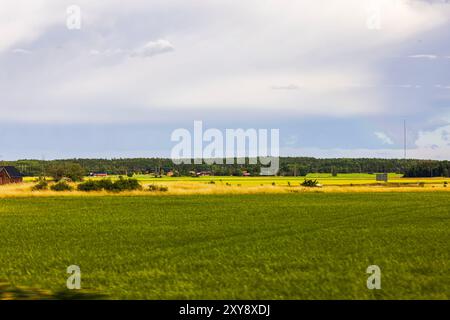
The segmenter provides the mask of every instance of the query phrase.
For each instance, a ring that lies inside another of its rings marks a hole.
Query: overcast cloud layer
[[[225,0],[80,1],[42,0],[2,0],[0,11],[0,110],[4,116],[0,120],[0,144],[8,146],[2,158],[97,156],[104,157],[170,155],[170,131],[181,126],[191,128],[193,120],[203,120],[206,126],[222,128],[280,128],[282,155],[403,157],[403,120],[407,120],[409,156],[421,158],[450,159],[450,4],[446,1],[382,0],[378,1],[344,0],[262,0],[229,1]],[[67,8],[76,4],[81,10],[81,30],[69,30],[66,26]],[[61,126],[75,131],[61,132]]]

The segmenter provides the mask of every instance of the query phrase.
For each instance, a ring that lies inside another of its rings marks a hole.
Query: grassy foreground
[[[162,299],[340,299],[410,298],[450,299],[450,197],[444,192],[424,192],[420,193],[321,193],[142,197],[136,196],[0,198],[0,280],[15,286],[33,287],[56,292],[65,289],[67,266],[75,264],[81,267],[83,289],[104,294],[109,298]],[[382,273],[382,290],[371,291],[366,288],[366,268],[373,264],[380,266]]]

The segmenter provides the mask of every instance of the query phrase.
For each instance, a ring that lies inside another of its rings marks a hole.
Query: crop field
[[[298,185],[306,179],[317,179],[323,185],[337,186],[354,185],[362,185],[377,184],[376,178],[376,174],[340,174],[334,178],[331,174],[324,174],[316,173],[305,176],[293,177],[279,177],[263,176],[241,177],[219,176],[185,177],[166,177],[158,178],[148,175],[138,175],[134,177],[143,182],[154,183],[162,182],[167,183],[192,182],[207,183],[213,181],[217,184],[224,184],[228,183],[232,185],[253,186],[267,186],[275,183],[276,185],[285,186],[289,183],[292,185]],[[416,184],[420,182],[427,184],[443,183],[450,180],[449,178],[404,178],[401,174],[389,173],[389,182],[401,184]],[[118,177],[112,176],[113,179]]]
[[[49,190],[41,191],[32,191],[32,187],[36,184],[36,177],[26,177],[25,183],[5,185],[0,185],[0,198],[23,197],[83,196],[87,197],[103,195],[151,196],[174,195],[217,195],[240,194],[275,194],[298,193],[347,193],[370,192],[382,193],[401,192],[449,192],[448,182],[450,179],[441,177],[431,178],[403,178],[400,174],[391,173],[389,177],[389,183],[377,182],[374,174],[340,174],[336,177],[326,174],[311,174],[305,177],[270,177],[266,176],[250,177],[214,176],[192,177],[155,177],[151,175],[137,175],[133,176],[142,185],[143,189],[139,191],[125,192],[118,194],[103,192],[84,192],[76,190],[77,185],[72,183],[73,190],[69,192],[57,192]],[[305,179],[317,180],[320,185],[317,189],[301,186]],[[163,186],[167,188],[167,192],[148,192],[149,185]],[[105,178],[95,177],[86,177],[85,180],[100,180]],[[120,176],[109,176],[108,179],[117,180]]]
[[[26,288],[64,295],[67,277],[66,268],[70,265],[80,265],[82,292],[98,294],[110,299],[414,299],[450,299],[450,198],[447,192],[413,193],[310,193],[210,195],[124,196],[13,197],[0,199],[0,284],[0,298],[12,293],[10,288]],[[366,268],[370,265],[379,265],[382,273],[381,290],[368,290]]]
[[[143,183],[160,183],[168,185],[181,184],[205,184],[214,182],[216,185],[241,186],[245,187],[278,186],[298,186],[306,179],[314,179],[324,186],[363,186],[378,185],[381,183],[376,181],[376,174],[340,174],[334,178],[331,174],[323,174],[317,173],[304,176],[293,177],[291,176],[282,177],[262,176],[242,177],[220,176],[184,177],[164,177],[158,178],[148,175],[139,175],[133,176]],[[416,185],[419,183],[427,185],[443,185],[445,181],[450,182],[449,178],[438,177],[430,178],[404,178],[401,174],[389,173],[389,183],[401,186],[407,186]],[[112,179],[117,179],[117,176],[111,176]]]

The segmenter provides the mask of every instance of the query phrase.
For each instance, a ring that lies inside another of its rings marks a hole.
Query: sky
[[[407,124],[407,157],[426,159],[450,159],[450,0],[244,0],[240,1],[218,0],[95,0],[0,0],[0,160],[26,159],[144,157],[168,157],[174,144],[170,139],[171,133],[178,128],[193,130],[193,122],[201,119],[205,128],[280,129],[280,155],[285,156],[403,158],[403,122]]]

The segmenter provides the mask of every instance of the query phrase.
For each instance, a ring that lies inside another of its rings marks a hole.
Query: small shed
[[[23,180],[23,175],[13,166],[0,166],[0,185],[8,184],[13,183],[21,183]]]
[[[376,181],[384,182],[388,182],[388,174],[386,173],[382,173],[380,174],[376,174]]]

